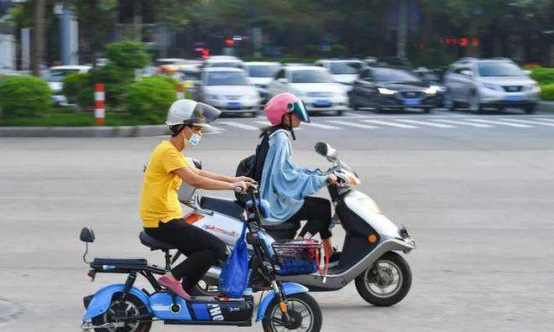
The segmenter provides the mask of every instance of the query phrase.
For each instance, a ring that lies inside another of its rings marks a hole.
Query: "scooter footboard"
[[[260,305],[257,313],[256,322],[260,321],[264,317],[266,312],[269,305],[276,295],[274,291],[272,290],[265,296]],[[305,293],[309,291],[309,289],[302,285],[295,283],[283,283],[282,286],[283,292],[287,295],[295,294],[300,293]]]
[[[121,284],[114,284],[105,287],[96,292],[93,297],[86,309],[83,319],[84,322],[91,322],[92,318],[105,313],[108,309],[114,295],[114,294],[124,291],[125,285]],[[129,293],[134,295],[144,302],[144,303],[148,309],[149,313],[152,313],[148,305],[148,296],[141,291],[136,288],[132,287]]]

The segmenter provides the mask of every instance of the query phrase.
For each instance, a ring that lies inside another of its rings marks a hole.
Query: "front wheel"
[[[392,306],[403,300],[408,293],[411,287],[412,277],[411,270],[406,260],[401,256],[394,252],[388,252],[375,262],[373,266],[366,270],[355,279],[355,285],[361,297],[367,302],[373,305],[383,307]]]
[[[95,332],[149,332],[152,323],[151,320],[141,321],[138,319],[134,321],[131,319],[148,315],[148,310],[146,304],[140,299],[133,294],[129,294],[122,300],[122,293],[115,293],[106,313],[95,317],[92,320],[93,325],[100,327],[94,329]]]
[[[319,332],[322,325],[322,315],[320,307],[313,297],[306,293],[298,293],[287,296],[286,302],[287,306],[287,311],[291,320],[287,323],[284,322],[277,297],[275,297],[269,305],[262,323],[263,328],[265,332],[280,332],[289,330],[293,330],[301,332]]]

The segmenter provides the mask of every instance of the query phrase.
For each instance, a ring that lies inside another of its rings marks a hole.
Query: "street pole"
[[[408,12],[407,7],[407,0],[399,0],[398,4],[399,6],[398,11],[399,15],[398,19],[397,42],[397,57],[401,59],[406,59],[406,54],[407,32],[407,16]]]
[[[34,0],[34,12],[33,27],[32,36],[31,59],[31,66],[32,74],[36,76],[40,76],[41,72],[41,65],[43,60],[44,46],[44,24],[45,10],[46,0]]]

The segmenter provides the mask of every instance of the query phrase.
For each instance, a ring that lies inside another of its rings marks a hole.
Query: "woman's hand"
[[[247,182],[253,184],[257,184],[257,182],[251,178],[244,176],[239,176],[241,177],[236,177],[232,178],[232,181],[235,182]]]
[[[332,174],[329,174],[327,179],[327,183],[330,184],[336,185],[338,183],[338,179],[336,175]]]

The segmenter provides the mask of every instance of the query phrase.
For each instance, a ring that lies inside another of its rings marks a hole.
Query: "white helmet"
[[[205,127],[219,116],[221,112],[215,108],[206,104],[186,99],[182,99],[174,102],[171,106],[168,112],[166,124],[170,126],[184,125],[191,125]]]

